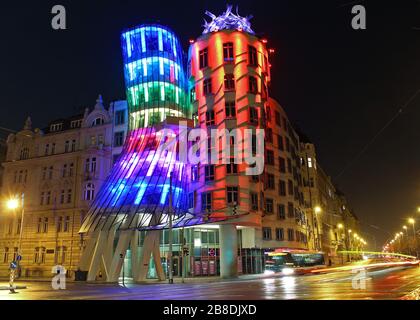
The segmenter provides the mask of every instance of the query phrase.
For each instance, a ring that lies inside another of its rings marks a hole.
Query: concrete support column
[[[238,276],[238,259],[237,255],[238,245],[238,240],[236,226],[232,224],[222,224],[219,229],[220,249],[220,272],[221,278],[233,278]]]

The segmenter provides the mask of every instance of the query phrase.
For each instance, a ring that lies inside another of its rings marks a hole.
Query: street
[[[399,266],[367,272],[366,289],[353,289],[352,280],[355,275],[350,272],[339,272],[324,274],[297,276],[275,276],[257,279],[247,279],[211,281],[206,282],[202,280],[197,281],[191,280],[184,284],[176,282],[173,286],[166,283],[148,284],[128,284],[124,287],[121,285],[77,283],[67,283],[66,290],[53,290],[49,282],[18,282],[17,285],[27,286],[27,289],[21,289],[15,294],[11,294],[6,290],[0,290],[0,300],[22,300],[26,299],[35,300],[55,299],[72,300],[100,300],[104,299],[127,300],[257,300],[262,299],[285,300],[291,299],[330,300],[347,300],[400,299],[409,294],[420,287],[420,267],[403,267]],[[6,286],[8,283],[1,282],[0,286]]]

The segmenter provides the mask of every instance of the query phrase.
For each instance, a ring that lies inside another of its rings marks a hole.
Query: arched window
[[[84,193],[84,200],[92,200],[94,199],[95,187],[93,183],[89,183],[85,186]]]
[[[104,121],[102,117],[100,117],[96,118],[92,123],[92,126],[98,126],[104,124]]]

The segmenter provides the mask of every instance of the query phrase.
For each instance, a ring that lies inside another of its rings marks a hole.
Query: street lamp
[[[415,231],[415,220],[413,218],[409,218],[408,221],[411,225],[412,223],[413,229],[413,233],[414,237],[416,236]]]
[[[14,211],[20,207],[21,207],[21,211],[20,228],[19,232],[20,232],[19,238],[18,249],[16,259],[18,261],[14,261],[17,272],[17,277],[19,277],[20,271],[21,249],[22,239],[24,224],[24,193],[21,194],[21,199],[17,198],[9,199],[6,204],[6,206],[9,210],[13,210]],[[10,279],[9,284],[11,293],[14,293],[14,285],[15,273],[15,269],[11,267],[10,270]]]
[[[21,198],[22,199],[17,198],[9,199],[6,204],[7,208],[10,210],[15,210],[21,207],[21,213],[20,230],[18,249],[18,257],[21,256],[21,247],[23,231],[24,211],[24,193],[22,193]],[[18,264],[19,266],[19,260],[18,262],[17,260]]]
[[[316,237],[317,235],[316,243],[316,247],[319,251],[321,248],[320,249],[319,225],[319,220],[314,216],[322,212],[322,210],[320,206],[317,206],[313,208],[315,215],[313,215],[313,224],[315,228],[315,221],[316,223]],[[314,234],[315,236],[315,233]],[[315,240],[315,237],[314,238]]]

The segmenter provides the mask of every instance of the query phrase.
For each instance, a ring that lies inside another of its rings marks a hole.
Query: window
[[[267,165],[274,165],[274,152],[271,150],[267,150],[266,157],[266,161]]]
[[[293,203],[289,202],[288,205],[288,217],[290,218],[294,218],[294,207]]]
[[[273,133],[272,128],[267,128],[266,131],[266,141],[269,143],[273,143]]]
[[[289,195],[293,195],[294,193],[294,189],[293,182],[292,180],[288,180],[288,193]]]
[[[210,192],[205,192],[207,193],[202,193],[202,211],[207,212],[205,211],[210,211],[212,208],[212,193]]]
[[[275,121],[276,125],[280,127],[281,125],[281,117],[279,112],[277,111],[275,111]]]
[[[213,110],[206,112],[206,125],[209,126],[215,125],[215,114]]]
[[[4,248],[3,263],[8,263],[9,261],[9,248],[7,247]]]
[[[67,196],[67,203],[71,203],[72,197],[72,189],[68,189]]]
[[[43,221],[43,225],[42,232],[44,233],[48,233],[48,217],[44,217]]]
[[[67,173],[67,164],[64,164],[62,168],[62,176],[63,178],[66,177]]]
[[[101,117],[100,117],[96,118],[96,119],[92,121],[92,126],[98,126],[104,124],[104,119]]]
[[[308,158],[307,161],[309,169],[310,168],[312,168],[312,158]]]
[[[13,250],[13,261],[16,261],[17,260],[18,252],[18,247],[14,247]]]
[[[20,219],[18,219],[17,222],[16,234],[20,234],[22,224],[22,220]]]
[[[234,61],[234,57],[233,44],[232,42],[228,42],[223,44],[223,53],[224,61],[229,62]]]
[[[314,186],[314,178],[311,177],[310,180],[309,184],[312,189]]]
[[[114,136],[114,145],[117,147],[122,146],[124,143],[124,131],[119,131],[121,132],[116,132]]]
[[[85,172],[88,173],[88,172],[95,173],[96,171],[97,165],[96,161],[96,157],[91,157],[93,158],[87,158],[85,161]]]
[[[256,107],[250,107],[250,122],[253,123],[258,123],[258,111]]]
[[[288,241],[294,241],[294,230],[292,229],[288,229]]]
[[[42,229],[42,218],[40,218],[42,217],[38,218],[37,225],[37,233],[41,233]]]
[[[64,220],[63,231],[64,232],[68,232],[70,228],[70,216],[66,216]]]
[[[208,67],[208,50],[207,48],[205,49],[200,51],[199,54],[199,68],[202,69]]]
[[[34,263],[38,264],[42,264],[45,263],[45,258],[46,248],[44,247],[37,247],[35,248],[34,259]]]
[[[65,190],[61,190],[60,197],[60,204],[64,204],[65,200]]]
[[[214,181],[215,167],[215,165],[206,165],[205,168],[205,181]]]
[[[262,230],[263,236],[263,240],[271,240],[272,238],[271,232],[271,228],[267,227],[263,227]]]
[[[279,195],[282,196],[286,196],[286,185],[285,181],[281,180],[279,182]]]
[[[279,150],[284,151],[284,146],[283,137],[280,135],[278,135],[278,146]]]
[[[205,79],[203,82],[203,93],[204,95],[208,95],[212,93],[212,83],[211,79]]]
[[[198,165],[195,165],[191,167],[191,181],[194,182],[198,181],[199,176],[198,171]]]
[[[190,194],[189,192],[188,199],[188,207],[189,209],[193,209],[195,205],[195,200],[194,202],[195,196],[195,192],[191,192]]]
[[[53,166],[50,166],[48,170],[48,176],[49,180],[52,180],[53,178],[53,170],[54,170]]]
[[[56,144],[54,143],[52,143],[51,148],[51,154],[54,155],[55,154],[55,150]]]
[[[120,110],[115,113],[115,125],[121,125],[125,123],[125,112],[124,110]]]
[[[286,213],[285,206],[282,204],[278,204],[278,219],[281,220],[285,220],[286,218]]]
[[[258,91],[257,83],[257,79],[254,77],[250,76],[249,79],[249,92],[253,94],[256,94]]]
[[[238,172],[238,165],[234,163],[235,161],[235,159],[234,158],[230,158],[230,163],[228,164],[226,164],[226,172],[228,175],[231,174],[237,174]]]
[[[195,87],[191,89],[190,94],[190,102],[193,103],[197,100],[196,95],[196,91]]]
[[[225,102],[225,112],[226,118],[232,118],[236,117],[236,109],[235,102]]]
[[[76,150],[76,140],[73,139],[71,143],[71,152],[75,152]]]
[[[51,191],[49,191],[45,193],[45,200],[44,204],[48,205],[50,204],[51,196]]]
[[[266,108],[266,120],[267,122],[271,122],[271,109],[268,105]]]
[[[286,163],[284,158],[280,157],[279,158],[279,171],[282,173],[286,173]]]
[[[61,216],[60,215],[57,219],[57,230],[55,231],[60,232],[62,231],[63,223],[63,217]]]
[[[57,264],[61,264],[61,265],[65,263],[66,259],[67,247],[63,246],[56,248],[56,259],[55,263]]]
[[[290,158],[288,158],[287,161],[287,169],[288,173],[292,173],[292,163]]]
[[[258,194],[253,192],[250,194],[251,198],[251,210],[253,210],[257,211],[259,209],[258,202]]]
[[[49,153],[49,144],[46,144],[45,147],[44,152],[44,154],[46,157]]]
[[[275,189],[275,178],[273,174],[267,174],[267,189]]]
[[[291,150],[290,146],[290,142],[289,138],[286,137],[286,148],[287,152],[290,152]]]
[[[257,56],[257,51],[255,47],[251,46],[249,46],[249,61],[249,65],[253,66],[257,66],[258,65]]]
[[[96,136],[91,136],[90,139],[90,143],[92,146],[96,145]]]
[[[20,156],[20,160],[25,160],[29,158],[29,149],[25,147],[26,148],[22,148],[21,151]]]
[[[71,121],[70,126],[71,129],[77,128],[81,127],[82,121],[83,120],[73,120],[75,121]]]
[[[276,240],[279,241],[283,241],[284,239],[284,229],[282,228],[276,228]]]
[[[239,198],[238,196],[239,192],[238,187],[227,187],[227,204],[230,205],[238,205],[239,203]]]
[[[95,192],[95,188],[93,183],[89,183],[85,186],[84,193],[84,200],[93,200]]]
[[[69,166],[68,176],[71,177],[73,176],[74,166],[74,165],[72,162]]]
[[[224,81],[225,91],[231,91],[235,90],[235,82],[234,75],[232,74],[226,74],[224,77]]]
[[[266,198],[265,201],[265,210],[267,214],[272,214],[273,212],[273,199],[269,198]]]
[[[66,140],[68,141],[65,141],[65,148],[64,152],[66,153],[69,152],[70,145],[70,141]]]
[[[56,124],[52,124],[50,127],[50,131],[53,132],[59,131],[62,130],[63,124],[64,123],[58,123]]]

